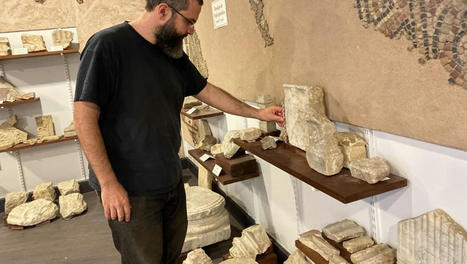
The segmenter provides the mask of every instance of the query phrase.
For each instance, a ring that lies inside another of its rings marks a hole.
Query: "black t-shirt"
[[[82,54],[77,79],[75,101],[87,101],[97,104],[100,108],[99,125],[110,162],[119,181],[130,195],[143,195],[163,193],[172,190],[181,180],[181,165],[178,153],[181,141],[180,134],[180,112],[185,96],[198,94],[207,84],[207,80],[203,78],[185,54],[179,59],[171,59],[156,45],[151,44],[135,31],[132,26],[126,22],[98,32],[90,38]],[[90,183],[96,190],[100,189],[95,175],[90,166]]]

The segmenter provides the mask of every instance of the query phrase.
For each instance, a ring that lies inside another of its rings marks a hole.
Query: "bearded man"
[[[89,182],[98,194],[111,230],[114,244],[121,256],[122,263],[174,263],[182,248],[187,228],[186,198],[181,176],[181,163],[177,153],[181,143],[180,132],[180,114],[184,97],[192,95],[204,102],[226,112],[267,121],[283,122],[281,108],[275,106],[260,110],[248,106],[221,89],[207,82],[189,60],[182,47],[183,38],[194,32],[194,26],[200,13],[203,0],[147,0],[145,11],[135,21],[123,23],[103,30],[93,35],[88,41],[82,54],[77,79],[74,108],[74,120],[79,139],[90,165]]]

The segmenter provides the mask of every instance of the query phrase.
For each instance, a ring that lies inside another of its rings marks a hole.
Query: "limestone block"
[[[52,182],[46,182],[36,186],[33,192],[33,197],[35,200],[40,199],[44,199],[52,201],[54,201],[56,196],[54,186],[53,188]]]
[[[20,94],[16,96],[16,99],[20,100],[24,100],[31,99],[35,98],[35,93],[33,92],[29,92],[31,93]]]
[[[450,217],[447,213],[440,209],[436,209],[414,218],[403,220],[398,223],[398,238],[397,263],[402,264],[435,263],[467,263],[467,231]]]
[[[201,105],[194,106],[197,110],[202,111],[206,111],[210,110],[211,107],[209,105],[205,104],[201,104]]]
[[[212,188],[212,183],[213,177],[209,171],[207,170],[202,166],[198,164],[198,186],[201,187],[206,188],[211,190]]]
[[[262,149],[265,150],[269,149],[273,149],[277,148],[277,145],[274,138],[270,136],[266,136],[268,137],[264,137],[260,142],[261,142]]]
[[[75,136],[77,135],[75,127],[74,122],[72,121],[69,126],[67,126],[64,130],[64,137],[70,137]]]
[[[207,136],[212,136],[212,132],[210,128],[209,124],[206,120],[200,119],[198,121],[198,135],[199,139],[202,139]]]
[[[212,262],[211,258],[207,255],[203,249],[199,248],[188,253],[187,257],[183,262],[182,264],[212,264]]]
[[[340,148],[338,147],[336,138],[330,137],[316,144],[311,144],[308,148],[306,152],[306,157],[308,165],[313,169],[318,172],[324,175],[328,176],[333,175],[339,173],[342,169],[343,165],[344,157]]]
[[[37,134],[39,138],[51,136],[54,136],[55,134],[54,126],[52,116],[50,115],[44,115],[46,116],[41,116],[35,117],[36,124],[37,128]]]
[[[272,121],[261,121],[260,120],[259,125],[260,130],[266,133],[276,131],[276,123]]]
[[[222,144],[216,144],[212,146],[210,151],[213,156],[217,155],[218,154],[223,153],[222,146]]]
[[[60,212],[61,216],[66,220],[72,219],[71,218],[76,215],[79,215],[84,212],[87,208],[87,204],[84,200],[83,195],[80,193],[71,193],[71,194],[59,196],[59,200]]]
[[[332,245],[323,238],[320,231],[316,230],[311,230],[307,232],[300,235],[299,240],[301,242],[306,246],[312,249],[322,256],[324,259],[329,261],[330,257],[334,255],[339,255],[340,251],[332,246]]]
[[[337,242],[340,242],[344,240],[355,238],[365,235],[366,232],[364,228],[355,222],[351,220],[346,219],[341,221],[328,225],[323,229],[323,233],[330,239]]]
[[[377,182],[382,180],[388,176],[390,172],[390,168],[386,161],[378,156],[374,158],[357,160],[351,162],[350,165],[351,176],[365,181],[371,184],[377,183]]]
[[[361,251],[351,254],[350,258],[353,263],[358,264],[393,264],[396,256],[394,250],[386,244],[378,244],[371,247]]]
[[[28,197],[28,193],[24,192],[14,192],[12,193],[8,193],[5,197],[5,214],[8,215],[11,210],[17,206],[26,202]]]
[[[8,38],[4,37],[0,37],[0,56],[7,56],[11,54],[10,50],[11,50]]]
[[[73,32],[65,30],[57,30],[53,32],[52,35],[53,42],[55,46],[62,46],[64,50],[65,49],[68,48],[70,44],[73,39]]]
[[[374,245],[374,242],[372,238],[368,236],[362,236],[357,238],[356,238],[346,241],[343,242],[343,246],[348,252],[353,253],[363,250],[369,247]]]
[[[334,255],[330,258],[329,263],[330,264],[349,264],[344,258],[338,255]]]
[[[257,139],[262,135],[262,131],[260,129],[256,128],[247,128],[240,131],[240,139],[243,140],[249,141],[253,141]]]
[[[59,210],[57,205],[51,201],[44,199],[38,199],[33,201],[22,204],[12,209],[7,218],[7,223],[13,225],[26,226],[30,226],[38,224],[56,218]]]
[[[221,262],[218,264],[259,264],[254,259],[250,258],[233,258]]]
[[[184,109],[188,110],[195,106],[202,105],[202,102],[195,98],[196,97],[189,96],[185,98],[183,106]]]
[[[297,249],[292,253],[284,263],[285,264],[309,264],[309,263],[306,259],[305,255],[299,250]]]
[[[5,150],[10,148],[14,146],[14,143],[12,142],[1,142],[1,138],[0,141],[0,150]]]
[[[271,242],[263,226],[259,225],[253,225],[243,230],[241,237],[236,237],[233,239],[232,246],[229,251],[231,256],[235,258],[250,258],[255,259],[257,255],[265,252],[271,246]]]
[[[9,82],[3,77],[0,76],[0,102],[5,102],[3,101],[9,102],[13,102],[17,100],[26,99],[30,99],[35,97],[35,93],[34,92],[23,94],[18,91],[14,86],[14,85]]]
[[[335,135],[338,141],[340,147],[344,156],[344,167],[349,168],[350,161],[358,160],[366,158],[366,143],[364,139],[355,133],[347,132],[337,132]]]
[[[27,48],[28,52],[34,52],[47,50],[46,49],[45,43],[42,36],[41,35],[23,34],[21,36],[23,47]]]
[[[27,140],[28,134],[25,132],[18,129],[14,127],[10,127],[6,129],[0,129],[0,145],[5,146],[13,146],[20,143],[24,142]]]
[[[234,137],[235,138],[240,138],[241,134],[240,130],[233,130],[227,132],[222,143],[222,149],[225,157],[228,159],[232,158],[235,154],[240,148],[240,147],[233,142]]]
[[[80,188],[78,183],[75,179],[71,179],[73,180],[64,181],[57,184],[57,186],[61,195],[67,195],[73,193],[78,193],[80,192]]]
[[[50,141],[55,141],[60,139],[64,135],[54,135],[50,136],[47,136],[39,138],[38,138],[36,143],[40,143]]]
[[[212,146],[213,146],[217,143],[217,139],[215,137],[208,135],[201,139],[196,148],[208,151],[210,151]]]

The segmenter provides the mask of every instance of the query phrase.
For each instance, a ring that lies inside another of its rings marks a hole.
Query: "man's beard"
[[[183,57],[183,40],[187,35],[180,35],[176,30],[174,26],[174,16],[165,24],[156,29],[155,33],[157,44],[162,50],[165,54],[172,58],[177,59]]]

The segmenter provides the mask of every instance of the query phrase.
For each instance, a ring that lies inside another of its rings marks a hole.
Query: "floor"
[[[102,206],[94,192],[83,193],[84,198],[88,205],[88,209],[86,213],[80,216],[67,221],[61,219],[57,219],[50,223],[40,226],[23,230],[11,230],[1,224],[0,228],[0,263],[5,264],[42,264],[65,263],[78,263],[82,264],[91,263],[95,264],[120,263],[118,252],[114,249],[110,232],[103,214]],[[231,246],[231,239],[203,248],[212,259],[215,264],[221,262],[222,255],[226,254]],[[232,237],[240,236],[240,231],[244,228],[235,219],[231,217],[232,233]],[[185,173],[184,180],[189,182],[190,185],[196,185],[195,179],[191,178]],[[3,212],[0,216],[3,220]]]

